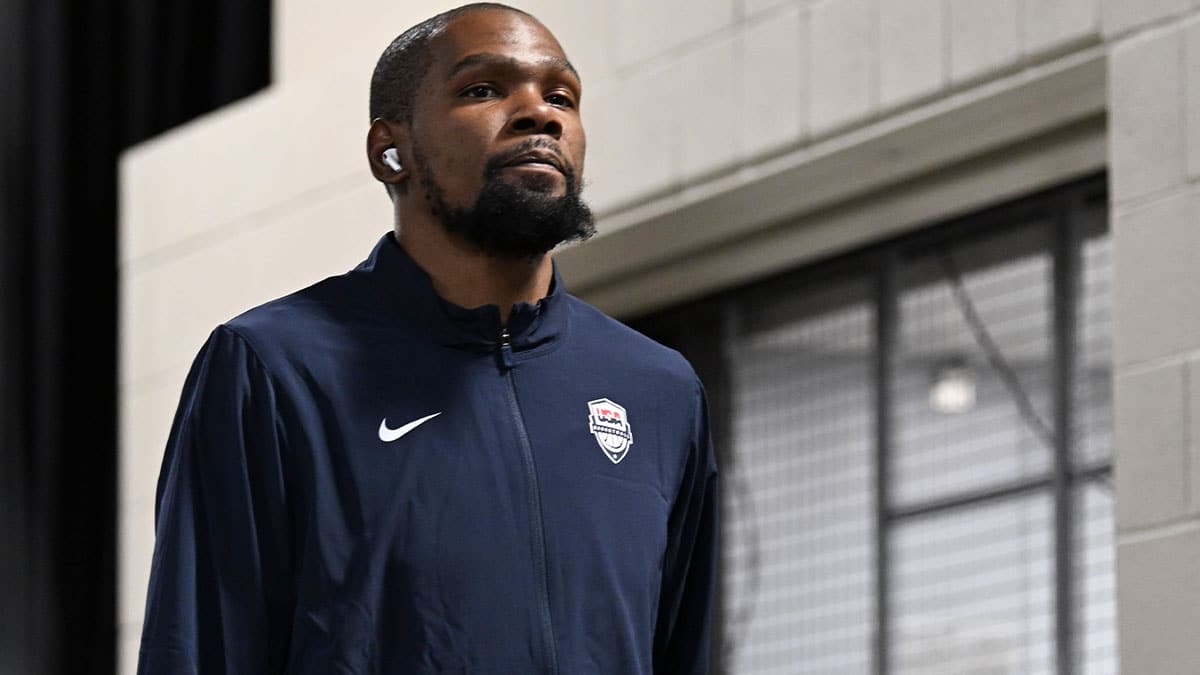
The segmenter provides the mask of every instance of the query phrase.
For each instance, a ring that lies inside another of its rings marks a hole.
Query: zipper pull
[[[501,329],[499,337],[499,356],[502,367],[506,370],[513,368],[512,349],[510,335],[507,328],[505,327]]]

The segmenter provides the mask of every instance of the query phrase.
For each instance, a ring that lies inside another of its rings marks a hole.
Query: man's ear
[[[367,159],[373,175],[386,185],[399,186],[406,182],[410,174],[411,154],[408,149],[407,130],[404,125],[377,118],[370,125],[366,141]],[[395,170],[384,157],[384,153],[392,148],[396,150],[392,157],[401,168]]]

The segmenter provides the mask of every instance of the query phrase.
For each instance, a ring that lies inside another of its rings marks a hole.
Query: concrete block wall
[[[601,216],[599,242],[632,222],[634,215],[732,175],[750,176],[782,158],[803,164],[806,149],[852,148],[865,130],[889,127],[923,110],[949,110],[979,102],[995,81],[1013,82],[1038,68],[1101,48],[1110,50],[1110,158],[1116,219],[1119,478],[1122,537],[1122,603],[1131,603],[1139,620],[1152,617],[1159,579],[1178,579],[1188,572],[1157,556],[1158,546],[1200,557],[1195,516],[1200,512],[1200,413],[1200,326],[1195,313],[1197,204],[1194,182],[1200,170],[1200,32],[1192,15],[1196,0],[512,0],[541,18],[558,36],[585,78],[583,112],[589,136],[586,195]],[[211,327],[248,307],[354,265],[390,225],[390,206],[363,162],[368,80],[379,51],[404,27],[457,3],[445,1],[327,3],[316,0],[275,0],[274,83],[268,90],[133,149],[122,159],[120,621],[122,672],[133,672],[151,549],[154,483],[175,402],[189,362]],[[1129,623],[1121,636],[1130,656],[1171,636]],[[1125,672],[1192,672],[1131,661]]]
[[[1136,3],[1107,0],[1103,6],[1103,30],[1110,45],[1109,71],[1111,196],[1114,251],[1114,346],[1118,555],[1118,598],[1122,673],[1157,674],[1200,672],[1200,644],[1194,638],[1194,628],[1200,620],[1200,264],[1200,76],[1200,13],[1192,0],[1158,0]]]

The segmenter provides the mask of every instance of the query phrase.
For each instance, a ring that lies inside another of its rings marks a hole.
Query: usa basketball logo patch
[[[589,428],[607,458],[615,464],[620,463],[626,456],[633,442],[631,428],[629,424],[626,411],[624,407],[606,398],[588,402],[589,412]]]

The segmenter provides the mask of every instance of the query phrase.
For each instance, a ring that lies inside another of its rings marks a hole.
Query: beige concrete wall
[[[1190,0],[1159,0],[1136,3],[1106,2],[1103,28],[1110,45],[1110,141],[1112,228],[1115,247],[1114,352],[1117,458],[1118,592],[1122,672],[1140,674],[1200,673],[1200,645],[1193,630],[1200,624],[1200,184],[1200,18]]]
[[[601,234],[594,242],[560,253],[571,287],[615,313],[641,312],[1110,165],[1113,178],[1121,640],[1125,673],[1197,673],[1200,645],[1189,636],[1200,614],[1200,368],[1200,185],[1200,33],[1191,0],[533,0],[516,4],[537,14],[558,34],[585,79],[584,115],[590,137],[587,195],[601,216]],[[120,634],[123,672],[133,672],[152,542],[153,488],[171,416],[189,361],[213,325],[257,303],[350,267],[390,225],[388,203],[363,162],[368,77],[376,56],[396,32],[452,2],[276,2],[275,85],[259,94],[133,149],[122,159]]]

